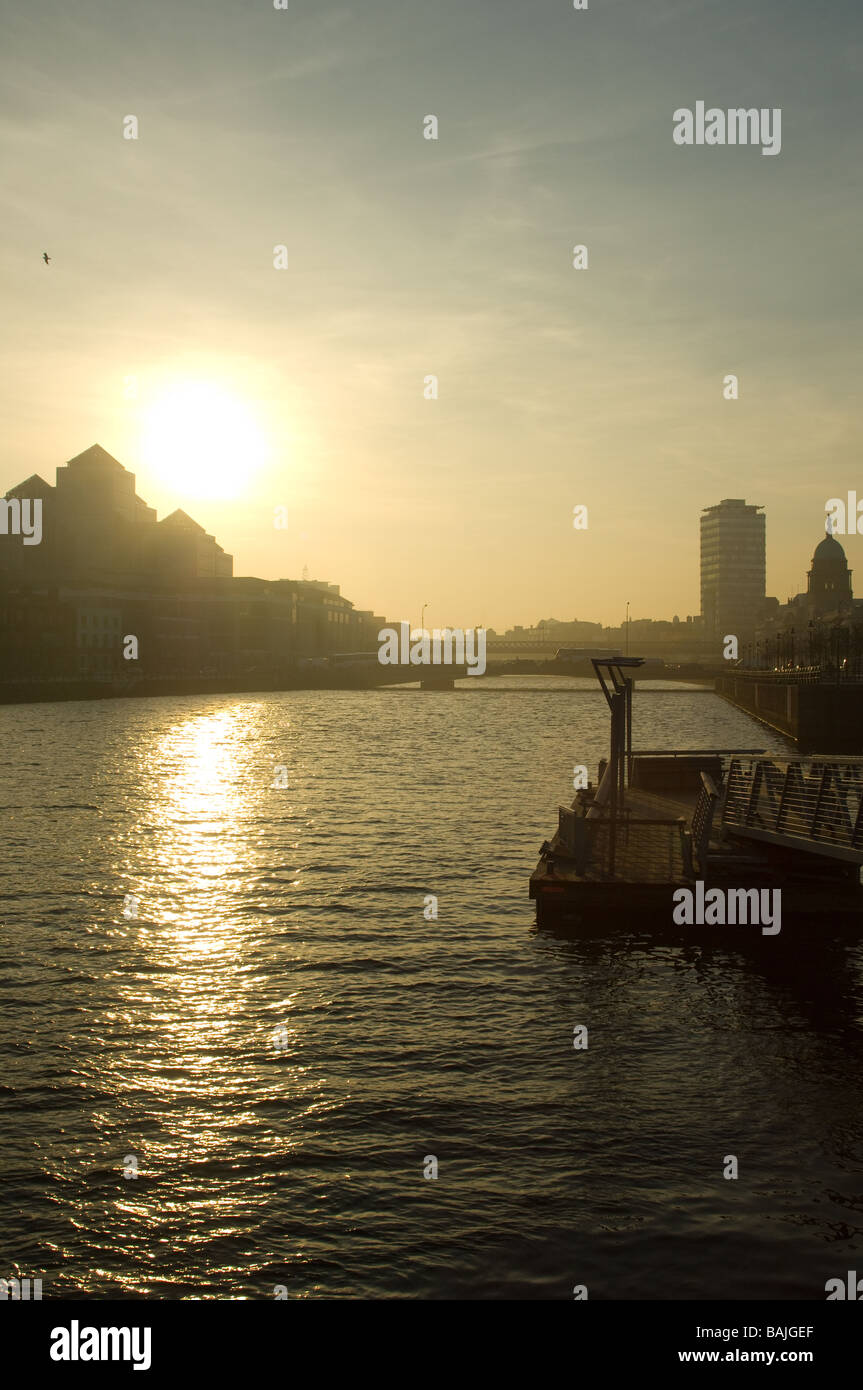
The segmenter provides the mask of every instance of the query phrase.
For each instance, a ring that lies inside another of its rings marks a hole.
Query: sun
[[[187,380],[166,388],[147,410],[143,429],[142,459],[153,472],[178,493],[196,497],[229,498],[245,492],[252,477],[264,465],[266,454],[265,440],[252,411],[237,395],[212,382]]]

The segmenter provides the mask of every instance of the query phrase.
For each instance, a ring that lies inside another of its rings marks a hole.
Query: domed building
[[[851,584],[851,575],[843,547],[832,534],[828,534],[816,547],[807,577],[807,592],[805,599],[813,617],[846,611],[853,606],[853,596]]]
[[[749,657],[752,664],[770,669],[804,666],[840,667],[863,675],[863,601],[853,599],[852,576],[843,547],[832,533],[828,533],[815,548],[807,578],[807,591],[790,598],[786,604],[776,607],[759,626]]]

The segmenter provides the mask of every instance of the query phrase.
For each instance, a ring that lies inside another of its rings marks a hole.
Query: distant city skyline
[[[4,158],[4,332],[0,349],[1,491],[98,442],[128,467],[160,516],[182,509],[230,546],[237,574],[334,576],[357,601],[396,617],[504,627],[556,609],[611,623],[632,614],[698,612],[700,508],[724,497],[750,497],[767,507],[767,590],[782,599],[800,590],[827,499],[861,485],[861,316],[859,235],[861,16],[848,0],[832,25],[806,2],[622,1],[577,12],[565,3],[378,0],[373,27],[348,7],[183,7],[118,3],[107,27],[100,5],[47,3],[6,15],[0,137]],[[698,102],[783,111],[781,152],[675,144],[673,113]],[[589,529],[573,530],[574,506],[588,506]],[[589,248],[589,268],[574,269],[573,247]],[[860,570],[861,539],[850,536],[849,563]],[[275,507],[288,507],[288,530],[273,529]],[[723,397],[727,374],[738,377],[739,400]],[[428,113],[437,117],[437,139],[425,138]]]
[[[745,514],[757,514],[760,527],[760,544],[763,554],[766,516],[765,506],[748,504],[745,499],[723,499],[721,503],[710,503],[702,507],[699,516],[699,524],[701,551],[701,565],[702,601],[691,611],[678,601],[671,613],[656,613],[638,612],[630,599],[626,606],[626,612],[618,618],[602,618],[590,616],[585,612],[567,612],[561,607],[559,613],[551,613],[539,618],[534,615],[524,621],[520,619],[511,621],[504,619],[499,623],[474,620],[473,626],[482,625],[500,634],[519,628],[534,630],[542,624],[559,624],[563,626],[581,624],[612,630],[623,630],[627,620],[627,612],[631,625],[640,622],[671,623],[677,621],[683,624],[699,621],[703,616],[705,554],[704,549],[705,526],[713,524],[711,517],[726,514],[729,507],[733,509],[739,506]],[[83,462],[94,459],[99,467],[117,468],[126,478],[126,491],[130,497],[136,497],[138,506],[155,520],[158,509],[146,506],[140,495],[140,486],[135,475],[97,442],[81,453],[65,459],[62,464],[54,465],[58,483],[67,475],[70,465],[77,467]],[[273,575],[255,574],[235,568],[232,553],[225,557],[226,568],[222,567],[220,572],[270,581],[286,579],[333,587],[338,591],[346,587],[338,574],[309,579],[308,566],[304,565],[301,574],[293,572],[284,572]],[[206,528],[202,526],[182,508],[175,508],[173,512],[161,518],[159,525],[161,532],[167,527],[178,537],[178,530],[192,531],[200,534],[202,540],[221,554],[223,549],[212,534],[206,535]],[[13,491],[16,496],[23,500],[29,489],[35,494],[49,499],[55,489],[46,475],[37,472],[26,479],[20,479],[3,492]],[[777,599],[781,605],[798,593],[804,592],[807,586],[808,562],[802,570],[803,579],[797,589],[785,595],[767,594],[767,599]],[[437,619],[430,617],[425,627],[457,626],[456,621],[447,614]],[[419,626],[413,614],[397,611],[389,615],[389,621],[407,620],[414,626]],[[126,541],[119,532],[112,542],[121,552]],[[84,554],[91,543],[83,533],[79,542]],[[361,601],[352,595],[351,604],[358,609],[365,606],[365,595]],[[729,625],[728,613],[734,606],[733,602],[724,619],[718,619],[721,628]],[[31,567],[35,579],[40,571],[40,563],[34,560]],[[373,598],[367,611],[374,609],[384,613],[384,607],[375,603]],[[207,510],[208,498],[198,500],[197,508]],[[423,605],[423,622],[425,611],[433,606],[427,600]],[[118,501],[118,520],[125,508]],[[41,515],[42,503],[39,502],[40,516],[39,521],[41,538],[42,520]],[[743,607],[748,610],[752,606],[748,598]],[[831,529],[828,517],[826,522],[825,533]],[[51,538],[49,533],[47,546],[51,549]],[[858,534],[849,525],[849,530],[852,535]],[[756,595],[754,589],[750,597],[754,600]],[[765,588],[769,590],[769,578]],[[843,534],[843,540],[847,541],[847,536]],[[24,544],[32,545],[32,540]],[[812,547],[813,552],[817,541]],[[276,508],[283,511],[288,509]]]

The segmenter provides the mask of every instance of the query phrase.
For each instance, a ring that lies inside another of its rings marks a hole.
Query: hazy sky
[[[630,599],[633,617],[697,613],[699,510],[727,496],[767,506],[768,591],[783,599],[802,588],[828,497],[863,489],[860,407],[863,16],[859,0],[594,0],[580,13],[566,0],[292,0],[286,13],[267,0],[38,0],[4,3],[0,92],[3,311],[0,332],[1,491],[36,471],[53,483],[56,466],[97,441],[137,474],[137,491],[162,514],[183,506],[235,555],[235,574],[327,578],[363,608],[433,624],[506,624],[550,616],[619,622]],[[672,113],[699,100],[718,107],[782,107],[782,153],[767,158],[756,148],[675,146]],[[156,456],[167,421],[190,454],[202,441],[235,477],[236,497],[203,496],[190,469]],[[863,537],[843,540],[863,596]],[[224,404],[213,443],[205,404],[215,390]],[[739,374],[740,400],[723,400],[724,374]],[[572,269],[573,244],[588,245],[589,270]],[[588,505],[589,530],[572,530],[574,505]],[[439,140],[423,139],[423,117],[438,116]],[[426,375],[439,377],[439,400],[423,399]],[[288,246],[289,269],[273,269],[275,245]],[[125,116],[137,116],[139,139],[123,139]],[[288,507],[288,530],[272,526],[277,505]]]

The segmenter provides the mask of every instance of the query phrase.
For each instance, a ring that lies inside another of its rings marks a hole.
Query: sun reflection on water
[[[129,1050],[107,1055],[111,1087],[118,1088],[123,1137],[120,1150],[137,1154],[141,1177],[125,1184],[113,1206],[146,1262],[155,1242],[181,1253],[203,1243],[218,1246],[249,1230],[262,1183],[290,1149],[290,1142],[262,1130],[258,1107],[284,1093],[287,1073],[281,1054],[289,1053],[297,1031],[285,1023],[291,1005],[282,988],[278,1019],[261,1017],[260,999],[254,998],[255,956],[268,923],[246,911],[251,874],[248,850],[256,825],[274,814],[266,768],[256,765],[261,705],[245,702],[207,715],[184,718],[155,740],[145,755],[151,812],[129,857],[130,887],[140,905],[137,918],[123,923],[136,945],[135,965],[120,976],[121,1016]],[[291,1090],[305,1090],[302,1068],[291,1066]],[[117,1112],[98,1117],[107,1132],[117,1128]],[[289,1046],[278,1047],[273,1028],[277,1021]]]

